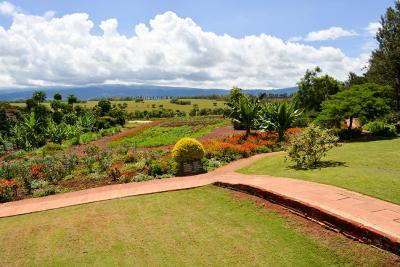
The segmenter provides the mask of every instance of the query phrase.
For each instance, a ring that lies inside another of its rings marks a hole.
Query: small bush
[[[112,165],[112,155],[110,151],[103,151],[97,156],[97,160],[99,164],[100,172],[106,172],[108,168]]]
[[[172,155],[174,160],[179,163],[187,162],[191,162],[202,159],[205,155],[205,151],[203,145],[198,141],[192,138],[184,138],[182,139],[176,143],[172,151]]]
[[[42,149],[42,154],[43,156],[56,154],[61,152],[63,151],[63,147],[59,144],[55,143],[47,143]]]
[[[114,164],[108,168],[107,173],[112,180],[112,181],[116,181],[120,178],[122,174],[121,169],[121,165],[117,163],[115,164]]]
[[[129,183],[131,179],[130,179],[128,175],[122,174],[124,175],[121,175],[118,179],[119,182],[122,183]]]
[[[51,185],[49,185],[44,187],[40,189],[39,189],[34,192],[33,197],[41,197],[50,195],[54,195],[60,192],[57,186]]]
[[[138,182],[147,181],[152,179],[154,178],[150,176],[145,174],[140,174],[136,176],[133,179],[134,182]]]
[[[289,158],[296,163],[296,167],[304,169],[317,167],[316,166],[326,154],[327,151],[338,145],[338,138],[328,133],[328,131],[320,128],[320,127],[311,124],[311,125],[301,132],[290,137],[288,146],[287,150]]]
[[[374,136],[381,137],[393,137],[397,135],[397,131],[395,126],[384,122],[382,121],[377,120],[368,123],[362,127],[366,130],[371,132]]]
[[[137,158],[136,158],[134,153],[132,152],[127,152],[126,155],[125,162],[128,163],[133,163],[137,161]]]
[[[155,176],[165,174],[165,172],[162,166],[160,165],[162,164],[157,163],[156,164],[150,165],[149,169],[148,170],[148,174],[152,176]]]
[[[0,180],[0,203],[10,201],[16,196],[17,188],[16,182],[13,180]]]

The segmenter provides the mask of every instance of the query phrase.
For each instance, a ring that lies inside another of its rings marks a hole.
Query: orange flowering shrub
[[[121,164],[119,163],[115,163],[107,169],[107,174],[110,176],[113,181],[117,181],[121,176],[122,175],[121,168]]]
[[[5,202],[10,201],[16,196],[17,190],[17,185],[15,181],[13,180],[0,180],[0,202]]]
[[[31,168],[31,174],[33,179],[39,179],[43,177],[43,167],[44,167],[42,163],[38,163],[34,165]]]
[[[282,147],[277,142],[278,137],[276,133],[266,132],[259,132],[250,134],[247,139],[242,135],[239,134],[219,139],[216,139],[204,142],[204,144],[206,151],[206,157],[210,159],[211,158],[217,159],[225,162],[229,162],[233,160],[241,158],[246,157],[259,153],[264,153],[278,150]],[[287,131],[287,135],[291,135],[300,131],[302,129],[296,128],[292,128]]]

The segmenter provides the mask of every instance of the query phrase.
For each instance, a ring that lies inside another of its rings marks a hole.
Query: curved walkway
[[[332,225],[350,234],[358,237],[399,254],[400,250],[400,206],[344,189],[332,186],[288,178],[258,175],[248,175],[236,173],[235,170],[245,166],[251,162],[274,153],[268,154],[262,154],[233,162],[212,172],[199,175],[158,180],[153,180],[144,182],[113,185],[33,199],[28,199],[0,204],[0,218],[93,202],[144,194],[192,188],[214,183],[218,185],[246,191],[268,199],[300,212],[304,215],[321,221],[325,224]]]

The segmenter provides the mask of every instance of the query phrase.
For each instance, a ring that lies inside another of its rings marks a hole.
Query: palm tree
[[[289,103],[285,101],[285,102],[266,103],[264,107],[264,111],[261,117],[263,128],[268,129],[273,128],[278,134],[278,141],[282,141],[284,137],[285,131],[292,126],[294,122],[298,119],[302,112],[301,110],[295,108],[295,106],[293,103]]]
[[[234,122],[236,122],[240,126],[246,130],[245,137],[246,138],[248,137],[252,129],[257,127],[260,109],[260,101],[256,98],[251,98],[246,95],[242,95],[237,101],[231,108],[232,110],[230,116]]]

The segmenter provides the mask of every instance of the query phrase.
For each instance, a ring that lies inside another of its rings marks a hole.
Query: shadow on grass
[[[314,167],[306,168],[295,165],[288,166],[289,169],[298,170],[312,170],[326,168],[340,167],[341,166],[347,167],[345,162],[330,160],[325,160],[327,161],[322,161],[320,162],[316,165]]]

